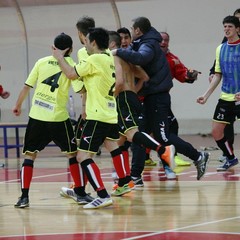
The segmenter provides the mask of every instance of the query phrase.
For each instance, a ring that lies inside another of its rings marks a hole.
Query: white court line
[[[201,223],[199,224],[195,224],[183,227],[173,229],[169,230],[156,232],[148,234],[146,234],[139,236],[129,238],[125,238],[121,240],[130,240],[139,239],[144,237],[148,237],[164,233],[173,232],[174,232],[190,228],[203,226],[206,225],[218,223],[226,221],[237,220],[235,219],[240,219],[240,216],[235,217],[229,218],[228,218],[220,220],[213,221]],[[219,233],[221,233],[220,231]]]
[[[63,172],[65,173],[60,173],[45,175],[33,177],[32,179],[38,179],[57,176],[63,175],[70,174],[70,172]],[[0,182],[0,184],[15,182],[17,182],[21,179],[11,179],[13,180],[4,181]],[[101,176],[110,175],[110,173],[101,173]]]

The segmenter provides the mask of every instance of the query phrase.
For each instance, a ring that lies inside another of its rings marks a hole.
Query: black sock
[[[227,137],[223,137],[223,138],[217,141],[216,142],[220,149],[223,151],[224,155],[225,156],[230,160],[234,159],[235,157],[234,153],[233,152],[233,148],[231,144],[230,144],[226,138]]]

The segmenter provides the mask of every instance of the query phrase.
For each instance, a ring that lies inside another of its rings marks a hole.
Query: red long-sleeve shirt
[[[173,78],[174,78],[183,83],[184,82],[186,81],[187,72],[188,70],[185,66],[180,60],[179,58],[170,52],[167,52],[166,57],[168,61],[170,68],[171,73]]]
[[[3,89],[2,85],[0,85],[0,96],[1,96],[4,90]]]

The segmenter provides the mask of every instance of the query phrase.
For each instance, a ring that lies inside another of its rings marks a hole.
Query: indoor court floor
[[[154,167],[145,167],[143,178],[145,185],[141,190],[135,190],[121,197],[113,197],[114,204],[106,208],[94,210],[85,210],[71,199],[61,197],[59,193],[62,186],[69,186],[72,182],[67,161],[57,148],[50,147],[41,152],[35,163],[33,178],[30,190],[30,208],[18,209],[13,206],[21,194],[19,178],[22,159],[16,159],[14,149],[10,149],[10,157],[6,159],[0,159],[0,163],[5,163],[5,167],[0,169],[0,240],[7,240],[75,240],[79,239],[94,240],[142,239],[179,240],[240,240],[240,164],[226,172],[217,172],[216,167],[221,163],[217,160],[222,151],[216,149],[216,145],[210,136],[202,136],[198,135],[190,136],[181,136],[192,144],[198,149],[206,148],[210,154],[210,162],[207,172],[202,180],[196,181],[196,170],[194,165],[176,168],[177,180],[167,180],[159,163]],[[113,185],[112,175],[112,164],[109,154],[103,148],[101,156],[96,156],[95,160],[100,168],[104,182],[109,193]],[[239,136],[236,134],[235,145],[235,154],[240,158]],[[88,183],[87,190],[94,197],[95,193]],[[158,162],[156,154],[152,152],[152,158]]]

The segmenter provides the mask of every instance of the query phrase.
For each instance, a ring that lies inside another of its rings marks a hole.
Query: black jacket
[[[117,49],[117,55],[124,60],[133,64],[141,66],[146,72],[149,75],[150,79],[149,81],[144,83],[144,85],[139,94],[139,95],[146,96],[151,94],[155,94],[161,92],[166,92],[170,90],[173,86],[171,74],[169,66],[166,58],[163,52],[160,47],[160,43],[162,40],[160,33],[156,29],[152,27],[149,31],[133,42],[131,48],[125,49]]]

